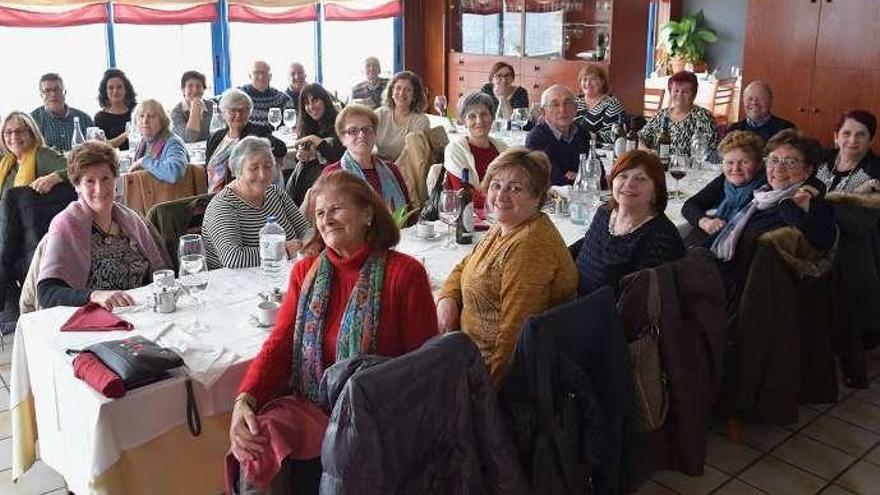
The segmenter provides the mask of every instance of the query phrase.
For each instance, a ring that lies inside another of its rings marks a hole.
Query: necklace
[[[113,223],[112,219],[106,230],[101,227],[96,221],[93,221],[93,225],[98,231],[102,237],[102,243],[106,245],[110,245],[116,235],[113,231],[114,221]]]
[[[617,217],[617,209],[611,211],[611,214],[609,218],[608,229],[609,234],[613,236],[619,237],[627,235],[635,231],[657,215],[649,215],[629,227],[618,232],[615,228],[615,225]]]

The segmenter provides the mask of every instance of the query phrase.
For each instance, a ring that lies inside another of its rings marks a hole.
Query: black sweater
[[[762,138],[765,143],[775,134],[783,130],[796,127],[793,123],[784,119],[771,115],[770,119],[761,126],[754,127],[750,125],[746,118],[729,126],[728,132],[737,131],[748,131],[756,134]]]

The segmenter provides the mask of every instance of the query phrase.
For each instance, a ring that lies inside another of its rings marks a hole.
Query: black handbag
[[[89,352],[93,354],[122,379],[127,391],[142,386],[164,379],[168,376],[168,371],[183,365],[183,360],[178,354],[171,350],[160,346],[154,342],[139,335],[135,335],[121,340],[108,341],[92,344],[79,352]]]
[[[442,168],[435,182],[423,207],[419,217],[419,221],[435,221],[439,220],[439,206],[440,196],[444,187],[446,170]]]

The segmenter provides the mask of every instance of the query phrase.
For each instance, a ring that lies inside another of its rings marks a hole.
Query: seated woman
[[[494,118],[491,113],[492,99],[483,92],[475,92],[468,95],[459,102],[458,115],[465,123],[467,134],[451,141],[445,148],[443,168],[446,172],[445,187],[458,190],[461,186],[462,170],[468,169],[470,183],[476,187],[485,175],[489,165],[499,154],[507,149],[507,144],[489,136]],[[477,190],[474,199],[474,208],[483,209],[484,195]],[[427,181],[430,190],[437,178],[429,174]]]
[[[703,245],[733,219],[735,215],[751,202],[753,190],[766,184],[766,176],[761,169],[764,144],[759,135],[746,131],[734,131],[725,136],[718,147],[722,158],[722,174],[708,184],[699,192],[686,200],[682,207],[682,216],[695,228],[691,234],[686,237],[685,244],[689,246]]]
[[[717,155],[718,136],[712,113],[708,110],[694,104],[698,88],[698,80],[692,72],[686,71],[680,71],[671,76],[668,81],[669,96],[671,100],[671,106],[660,110],[639,132],[640,145],[644,148],[656,149],[656,141],[664,122],[668,121],[669,131],[671,142],[671,154],[690,156],[691,142],[694,134],[700,133],[707,137],[709,153],[708,162],[717,163],[721,160]]]
[[[824,183],[828,193],[836,191],[849,193],[880,192],[880,158],[871,150],[877,130],[877,118],[871,113],[865,110],[852,110],[843,114],[838,121],[835,130],[834,139],[836,148],[830,151],[816,172],[816,178]]]
[[[171,119],[173,132],[187,143],[203,141],[208,140],[210,125],[215,108],[214,101],[203,98],[206,87],[205,75],[195,70],[185,71],[181,79],[181,89],[184,99],[173,107],[171,114]]]
[[[297,205],[302,204],[306,192],[320,175],[326,164],[338,162],[345,149],[335,130],[335,121],[338,113],[328,92],[320,84],[314,83],[305,86],[301,91],[298,105],[301,111],[297,125],[297,164],[286,186],[287,192]]]
[[[347,171],[366,181],[378,194],[386,205],[393,211],[410,204],[409,194],[402,175],[394,163],[387,162],[373,153],[378,122],[377,114],[367,107],[353,104],[345,107],[337,117],[335,125],[336,134],[341,137],[346,150],[340,161],[324,168],[322,174],[326,175],[341,170]]]
[[[286,233],[288,255],[294,259],[311,228],[289,196],[272,183],[275,165],[270,144],[264,137],[248,136],[239,141],[230,152],[229,164],[236,178],[212,198],[206,209],[202,229],[207,261],[209,269],[223,267],[236,268],[260,266],[259,233],[269,216],[273,216]]]
[[[619,121],[620,116],[625,113],[622,103],[616,96],[611,95],[607,73],[600,65],[589,64],[582,67],[578,74],[578,80],[583,94],[579,96],[575,100],[577,107],[577,123],[590,132],[596,135],[599,142],[608,143],[613,143],[615,138],[612,132],[612,125]]]
[[[495,212],[497,223],[467,256],[457,265],[444,284],[437,305],[437,313],[441,331],[451,331],[461,329],[475,341],[496,384],[500,383],[526,317],[543,311],[574,298],[577,285],[577,271],[563,240],[552,222],[540,209],[544,202],[549,185],[550,163],[545,153],[519,148],[512,148],[499,155],[490,165],[482,182],[487,202]]]
[[[132,120],[132,110],[137,106],[137,96],[130,81],[121,69],[112,68],[106,70],[99,84],[98,93],[98,99],[102,110],[96,113],[94,117],[94,122],[96,126],[103,130],[106,137],[111,145],[121,150],[129,150],[128,132],[125,125]]]
[[[0,143],[0,199],[12,187],[28,185],[39,193],[46,193],[56,185],[67,179],[67,162],[62,154],[46,146],[43,135],[30,115],[23,112],[13,111],[7,115],[0,126],[2,137]]]
[[[500,105],[501,112],[505,119],[510,119],[513,109],[522,108],[529,108],[529,101],[528,92],[521,86],[514,84],[515,76],[515,72],[512,66],[504,62],[497,62],[493,66],[490,72],[489,81],[481,87],[481,91],[491,97],[493,104],[491,108],[491,113],[494,119]]]
[[[137,106],[133,113],[134,123],[137,127],[142,137],[133,154],[133,162],[129,171],[145,170],[161,181],[173,184],[181,180],[185,175],[189,160],[188,154],[182,140],[169,130],[170,120],[161,104],[157,100],[147,99]]]
[[[396,161],[402,152],[406,136],[412,132],[425,131],[430,127],[428,119],[423,113],[427,103],[427,99],[422,81],[418,75],[409,71],[403,71],[396,74],[387,86],[383,106],[375,111],[378,119],[375,129],[378,155],[389,161]]]
[[[318,389],[324,369],[339,361],[366,353],[394,357],[415,350],[438,332],[430,285],[424,267],[416,260],[391,248],[399,241],[400,234],[387,208],[365,182],[347,172],[321,176],[314,185],[306,205],[307,216],[317,230],[305,247],[321,252],[298,262],[292,270],[288,290],[272,332],[247,370],[234,405],[230,429],[231,452],[239,460],[258,459],[282,438],[268,438],[259,428],[260,408],[280,396],[293,396],[315,403],[319,400]],[[310,472],[306,465],[312,465],[313,479],[300,480],[297,493],[316,493],[320,474],[320,449],[314,449],[314,460],[300,463],[291,471]],[[291,481],[280,476],[272,482],[273,493],[290,493]]]
[[[788,129],[778,133],[766,144],[767,156],[765,160],[767,184],[754,191],[752,201],[744,208],[742,213],[725,225],[712,244],[712,251],[721,262],[720,269],[730,297],[737,298],[736,285],[738,281],[744,281],[757,240],[762,234],[783,226],[792,226],[802,231],[807,241],[815,248],[821,250],[829,249],[835,242],[837,234],[833,209],[818,196],[813,188],[805,184],[820,160],[821,148],[817,141],[794,129]]]
[[[131,296],[123,292],[149,283],[152,272],[170,266],[165,252],[157,243],[151,230],[137,213],[114,201],[118,174],[118,165],[115,151],[108,143],[89,141],[73,152],[69,165],[69,176],[79,195],[79,200],[72,203],[53,219],[45,238],[45,249],[40,265],[37,286],[37,297],[42,308],[58,306],[81,306],[92,301],[108,309],[134,304]]]
[[[206,165],[208,176],[208,187],[210,192],[219,192],[233,177],[227,164],[232,147],[242,138],[251,135],[268,139],[272,147],[272,153],[278,160],[283,159],[287,152],[284,142],[274,137],[269,127],[249,122],[249,118],[253,107],[253,103],[250,97],[242,90],[235,88],[230,88],[224,92],[218,105],[227,127],[213,133],[208,139],[206,146]],[[283,188],[280,170],[276,168],[274,174],[275,182],[281,181],[279,188]]]
[[[609,177],[612,187],[612,199],[597,209],[593,220],[578,250],[577,263],[580,276],[578,292],[582,297],[607,284],[617,289],[620,279],[627,274],[675,260],[684,256],[685,248],[676,228],[664,213],[667,202],[666,180],[663,168],[658,158],[649,152],[637,150],[625,154],[614,164]]]

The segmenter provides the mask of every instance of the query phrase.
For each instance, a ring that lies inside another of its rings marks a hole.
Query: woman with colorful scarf
[[[321,437],[323,432],[301,432],[299,440],[268,434],[286,427],[275,422],[281,416],[303,428],[325,428],[327,421],[313,421],[319,401],[319,386],[324,370],[342,360],[362,354],[398,356],[414,350],[437,333],[437,322],[430,285],[423,266],[411,257],[391,249],[399,240],[399,232],[387,208],[364,181],[349,172],[321,175],[312,188],[306,204],[306,212],[317,231],[303,249],[321,254],[302,259],[293,268],[286,296],[271,334],[250,366],[243,380],[234,406],[230,429],[231,451],[242,469],[241,484],[286,493],[296,484],[297,493],[316,493],[320,476],[320,442],[304,442],[303,438]],[[279,451],[292,453],[267,474],[266,465],[276,460]]]
[[[147,99],[138,105],[133,112],[133,119],[141,134],[142,138],[135,149],[132,165],[128,171],[146,170],[160,181],[173,184],[182,179],[185,174],[189,159],[183,141],[170,131],[170,119],[162,106],[157,100]]]
[[[343,170],[355,175],[368,183],[382,199],[392,212],[409,204],[410,200],[403,177],[395,164],[385,161],[373,153],[378,123],[378,116],[366,106],[353,104],[348,106],[338,114],[335,125],[337,135],[341,138],[346,150],[340,161],[324,168],[322,174],[326,175]]]
[[[53,187],[67,179],[66,161],[64,156],[46,145],[43,135],[29,114],[15,111],[7,115],[0,126],[2,130],[2,139],[0,145],[0,197],[4,196],[8,189],[19,186],[29,186],[40,193],[46,193]]]

